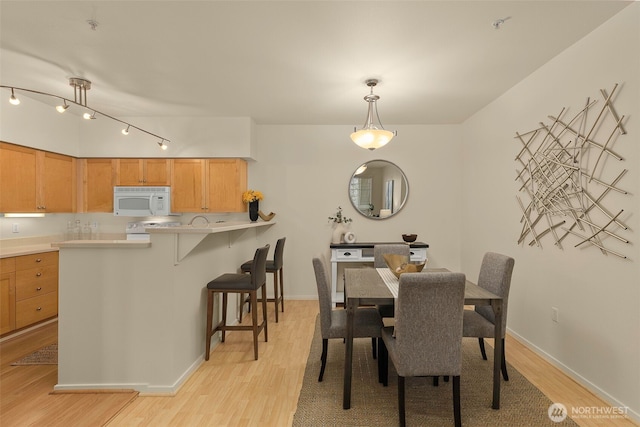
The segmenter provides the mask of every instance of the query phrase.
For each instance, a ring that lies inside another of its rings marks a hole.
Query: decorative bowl
[[[409,258],[407,256],[394,254],[384,254],[384,258],[387,265],[393,274],[398,278],[399,278],[402,273],[418,272],[422,271],[426,263],[418,264],[413,264],[409,262]]]
[[[402,237],[404,241],[410,243],[410,242],[414,242],[417,238],[417,234],[402,234]]]

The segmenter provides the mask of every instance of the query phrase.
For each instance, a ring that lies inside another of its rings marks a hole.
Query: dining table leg
[[[354,298],[346,298],[347,320],[347,326],[345,348],[344,386],[343,393],[343,409],[350,409],[351,393],[352,365],[353,347],[354,315],[359,302]]]
[[[500,392],[501,382],[502,350],[503,343],[502,338],[503,332],[502,323],[502,318],[503,312],[502,307],[503,303],[502,299],[495,299],[490,303],[493,309],[495,322],[494,323],[494,359],[493,382],[493,398],[492,409],[500,409]]]

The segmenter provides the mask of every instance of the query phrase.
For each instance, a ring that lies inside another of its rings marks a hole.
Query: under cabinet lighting
[[[43,213],[5,213],[2,215],[6,218],[30,218],[43,217],[46,215]]]

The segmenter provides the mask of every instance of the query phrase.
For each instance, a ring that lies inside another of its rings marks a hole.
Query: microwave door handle
[[[152,216],[155,216],[155,213],[153,207],[153,200],[155,196],[156,195],[152,193],[149,197],[149,206],[150,212]]]

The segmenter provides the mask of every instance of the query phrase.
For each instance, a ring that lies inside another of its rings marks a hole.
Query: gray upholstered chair
[[[502,374],[505,381],[508,381],[508,375],[506,365],[504,338],[506,330],[508,299],[513,268],[514,266],[514,259],[505,255],[491,252],[487,252],[483,258],[478,280],[478,285],[503,298],[502,321],[502,329],[503,333],[502,340]],[[494,337],[494,314],[491,306],[478,306],[473,310],[464,310],[463,337],[478,337],[481,353],[484,360],[487,360],[484,344],[484,338],[492,338],[496,339],[499,337]]]
[[[269,244],[256,250],[252,264],[250,275],[242,273],[231,273],[223,274],[207,284],[207,308],[206,341],[205,360],[209,360],[210,352],[211,336],[221,330],[221,342],[225,341],[226,330],[249,330],[253,332],[254,358],[258,361],[258,335],[264,329],[265,342],[268,341],[267,321],[266,290],[266,259],[269,248]],[[226,321],[228,296],[229,293],[248,294],[254,308],[252,312],[252,325],[243,326],[237,325],[228,325]],[[213,325],[213,302],[216,293],[222,293],[222,320],[214,329]],[[263,321],[258,325],[257,310],[257,291],[261,289]]]
[[[387,385],[388,369],[388,357],[392,361],[398,374],[398,401],[400,426],[405,426],[405,414],[404,391],[405,377],[430,376],[453,376],[453,401],[455,425],[461,426],[460,390],[462,326],[464,309],[465,275],[461,273],[443,272],[428,272],[426,273],[407,273],[400,276],[398,297],[395,316],[396,320],[395,327],[384,328],[382,332],[382,343],[379,356],[383,370],[383,384]]]
[[[343,309],[333,309],[332,305],[330,275],[325,257],[323,255],[313,258],[312,262],[315,274],[318,293],[322,342],[321,368],[318,381],[322,381],[327,359],[328,341],[330,339],[338,338],[345,339],[347,332],[347,310]],[[361,307],[355,310],[354,319],[354,338],[364,338],[373,337],[380,340],[383,323],[378,311],[374,308]],[[378,361],[379,373],[381,368],[379,357]]]
[[[278,240],[275,247],[273,260],[267,260],[266,267],[266,273],[273,273],[274,293],[274,298],[267,301],[275,301],[275,321],[277,324],[279,320],[278,309],[280,304],[281,311],[284,312],[283,269],[283,256],[286,237],[283,237]],[[240,324],[242,322],[243,312],[243,307],[245,303],[249,303],[249,312],[251,308],[250,300],[243,295],[242,294],[240,300],[241,302],[239,320]],[[252,259],[242,264],[240,268],[243,273],[250,273],[252,264]],[[278,292],[278,284],[280,288]]]

